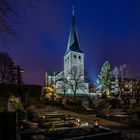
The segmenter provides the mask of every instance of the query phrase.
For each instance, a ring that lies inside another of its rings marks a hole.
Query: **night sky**
[[[130,69],[132,74],[140,78],[140,0],[80,0],[75,3],[76,11],[75,16],[78,33],[81,49],[85,54],[85,67],[91,79],[96,80],[102,65],[107,59],[110,63],[112,69],[115,65],[119,66],[121,64],[127,64]],[[32,84],[44,84],[44,79],[45,71],[52,70],[58,71],[63,68],[63,57],[67,47],[67,43],[70,29],[72,15],[71,11],[73,3],[73,0],[46,0],[46,2],[39,3],[35,8],[31,8],[24,5],[18,9],[21,16],[18,18],[18,22],[14,25],[17,32],[15,39],[16,43],[10,42],[6,47],[1,45],[0,51],[5,51],[9,53],[13,59],[15,63],[20,65],[24,70],[24,79],[25,83]]]

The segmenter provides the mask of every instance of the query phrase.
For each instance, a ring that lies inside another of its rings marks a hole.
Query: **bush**
[[[0,105],[4,106],[6,109],[8,99],[11,95],[20,96],[22,100],[21,99],[23,106],[27,106],[26,107],[30,105],[35,104],[36,106],[36,103],[39,104],[41,103],[40,97],[42,89],[42,86],[38,85],[21,85],[19,86],[15,84],[0,84]],[[20,92],[21,93],[17,92],[17,89],[19,90],[20,88]]]
[[[3,112],[4,110],[4,108],[0,107],[0,112]]]
[[[111,106],[111,108],[115,109],[119,107],[121,104],[121,100],[114,98],[110,100],[109,101],[109,102]]]
[[[30,122],[31,121],[35,118],[36,111],[36,107],[35,106],[31,106],[27,108],[27,118]]]
[[[49,124],[45,126],[45,134],[49,134],[49,133],[53,132],[54,128],[54,125],[51,123],[47,123]]]
[[[69,105],[74,106],[81,106],[81,100],[79,99],[69,99],[68,102]]]
[[[18,118],[18,120],[22,120],[25,119],[26,115],[25,111],[20,101],[19,103],[17,103],[16,107],[17,105]]]
[[[105,99],[103,100],[102,100],[99,104],[96,109],[99,110],[96,112],[104,110],[105,108],[105,110],[109,108],[110,105],[106,99]]]
[[[68,105],[67,108],[67,110],[75,112],[85,111],[84,110],[82,107],[78,106],[74,106]]]

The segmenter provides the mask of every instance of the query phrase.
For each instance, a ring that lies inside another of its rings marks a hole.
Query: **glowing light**
[[[94,119],[94,124],[95,126],[99,126],[100,121],[97,119],[95,121]]]
[[[81,122],[79,118],[77,118],[76,121],[76,126],[79,127],[80,127]]]

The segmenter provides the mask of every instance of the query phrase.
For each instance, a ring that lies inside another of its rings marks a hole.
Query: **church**
[[[74,11],[72,13],[72,21],[71,25],[70,30],[67,47],[66,51],[64,55],[64,66],[63,70],[60,71],[56,73],[57,72],[46,72],[45,77],[45,86],[52,86],[55,88],[55,92],[57,93],[64,94],[89,94],[89,84],[85,82],[84,73],[84,52],[81,50],[79,40],[77,31],[76,26]]]

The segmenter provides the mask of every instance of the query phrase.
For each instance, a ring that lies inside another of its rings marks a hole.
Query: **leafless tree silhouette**
[[[62,81],[62,85],[67,89],[71,89],[73,93],[75,99],[77,92],[78,88],[79,89],[83,90],[87,88],[86,87],[84,83],[83,72],[82,70],[75,66],[73,67],[68,71],[67,72],[67,78],[62,77],[62,78],[59,79]]]
[[[0,52],[0,83],[4,83],[2,84],[6,83],[11,84],[15,82],[14,67],[14,63],[12,59],[9,55],[10,54],[8,54],[4,52]]]

